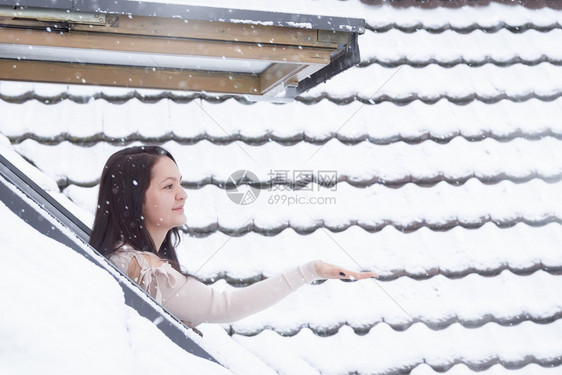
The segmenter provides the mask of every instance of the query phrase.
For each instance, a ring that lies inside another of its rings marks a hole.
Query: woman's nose
[[[187,196],[187,194],[183,188],[181,186],[180,188],[177,195],[176,194],[176,199],[181,200],[186,200]]]

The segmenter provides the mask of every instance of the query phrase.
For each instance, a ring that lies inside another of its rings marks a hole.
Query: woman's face
[[[181,185],[181,176],[177,166],[167,155],[159,158],[153,166],[151,173],[151,178],[149,186],[145,193],[143,212],[145,223],[150,234],[157,232],[166,232],[175,227],[183,225],[186,221],[186,217],[184,213],[184,206],[187,195]]]

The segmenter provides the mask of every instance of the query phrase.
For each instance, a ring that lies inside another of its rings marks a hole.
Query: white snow
[[[432,231],[425,227],[407,234],[389,226],[373,234],[355,226],[341,232],[334,233],[318,230],[308,235],[300,235],[290,228],[274,236],[264,236],[253,232],[239,237],[231,237],[220,232],[201,238],[184,236],[178,251],[182,263],[189,272],[197,272],[198,277],[211,278],[223,272],[233,279],[244,279],[263,275],[270,276],[310,259],[323,259],[328,262],[339,264],[355,269],[359,266],[376,272],[384,278],[406,274],[417,277],[427,277],[440,271],[455,274],[471,272],[491,272],[500,270],[506,267],[523,272],[538,266],[541,262],[547,267],[559,267],[562,250],[558,245],[562,240],[562,233],[557,222],[535,228],[523,223],[503,229],[490,222],[477,230],[456,227],[447,231]],[[220,249],[210,262],[206,262],[210,255]],[[254,260],[245,263],[246,258]],[[340,249],[345,249],[349,256]]]
[[[234,23],[245,24],[259,25],[266,26],[272,26],[275,24],[271,21],[261,21],[246,19],[228,19],[228,22]]]
[[[350,327],[344,326],[336,334],[326,337],[317,336],[309,328],[302,328],[296,336],[283,337],[272,331],[266,330],[255,336],[249,337],[234,335],[235,339],[263,358],[272,358],[266,352],[274,347],[283,351],[290,346],[295,359],[299,361],[304,360],[323,374],[338,374],[356,371],[360,373],[383,373],[389,369],[405,371],[423,363],[433,366],[452,366],[456,361],[478,363],[514,363],[526,361],[525,355],[544,360],[554,360],[562,354],[562,337],[558,334],[562,326],[562,322],[560,320],[547,324],[538,324],[527,321],[514,326],[501,326],[496,323],[489,323],[478,329],[465,328],[459,324],[454,324],[442,330],[433,330],[418,322],[405,331],[395,331],[385,323],[378,324],[363,336],[356,335]],[[293,360],[270,362],[283,374],[291,374]],[[327,353],[338,353],[337,357]]]
[[[309,286],[302,288],[271,308],[226,326],[243,335],[253,335],[268,327],[280,334],[293,335],[304,326],[322,332],[334,330],[344,325],[364,331],[383,322],[400,331],[417,322],[422,322],[434,329],[443,328],[458,320],[466,325],[480,327],[490,319],[503,325],[517,325],[523,316],[538,322],[554,318],[562,312],[562,283],[557,276],[540,270],[528,276],[518,276],[509,271],[505,271],[492,278],[473,274],[457,279],[451,279],[440,275],[424,280],[417,280],[407,277],[401,277],[392,281],[362,281],[350,283],[330,280],[317,286]],[[221,281],[223,289],[233,289]]]
[[[0,154],[29,177],[33,181],[43,189],[49,192],[59,192],[59,189],[55,181],[49,176],[31,165],[19,154],[12,149],[9,139],[4,136],[5,135],[0,134]]]
[[[363,189],[357,189],[346,183],[338,184],[336,189],[326,188],[312,183],[310,190],[283,191],[263,190],[256,201],[248,205],[237,205],[230,200],[226,190],[212,185],[207,185],[199,189],[189,189],[186,207],[187,227],[201,230],[216,224],[227,230],[236,230],[250,223],[263,230],[279,229],[286,225],[302,230],[312,230],[321,224],[333,230],[339,230],[357,224],[370,229],[380,228],[386,225],[409,227],[422,223],[433,226],[453,224],[457,221],[464,225],[480,225],[490,222],[502,224],[514,224],[521,219],[537,223],[555,217],[562,217],[562,206],[558,198],[562,183],[550,183],[537,179],[521,184],[505,181],[490,185],[485,184],[475,179],[470,179],[464,185],[454,186],[442,181],[430,189],[408,183],[400,189],[390,189],[377,184]],[[89,209],[95,210],[96,188],[87,189],[84,193],[76,191],[80,188],[73,188],[74,196],[85,194],[79,201],[85,203]]]
[[[254,203],[244,206],[237,205],[230,201],[224,189],[209,185],[199,189],[189,191],[186,210],[188,227],[201,228],[217,223],[224,228],[234,230],[250,222],[259,228],[273,229],[287,223],[296,228],[309,228],[320,223],[332,228],[343,229],[355,222],[365,226],[381,226],[388,224],[407,226],[423,221],[429,225],[445,224],[457,220],[465,224],[477,224],[487,220],[502,222],[510,222],[522,217],[531,221],[547,220],[550,216],[562,217],[562,204],[558,198],[562,183],[547,183],[541,180],[534,179],[524,184],[515,184],[507,180],[493,185],[486,185],[472,178],[460,187],[441,182],[430,189],[409,184],[399,189],[390,189],[376,185],[363,189],[356,189],[347,184],[338,184],[336,191],[313,184],[311,191],[281,192],[265,190]],[[296,199],[302,199],[302,204],[291,203],[290,196]],[[315,204],[314,199],[325,198],[325,203]],[[283,204],[283,196],[287,198]]]
[[[441,33],[433,33],[422,29],[415,32],[404,32],[394,29],[386,32],[380,33],[369,31],[359,38],[359,47],[362,61],[369,61],[375,59],[383,63],[399,62],[403,58],[415,63],[429,62],[433,60],[442,63],[462,62],[481,63],[489,59],[499,63],[508,62],[515,58],[520,58],[526,61],[537,61],[542,58],[548,58],[552,60],[562,60],[562,51],[558,48],[559,42],[562,37],[562,29],[556,29],[546,32],[531,29],[521,33],[513,33],[505,28],[493,33],[488,33],[481,30],[475,30],[470,33],[459,33],[452,30],[448,30]],[[525,48],[520,47],[525,44]]]
[[[500,364],[496,364],[485,370],[481,371],[474,371],[464,364],[453,365],[447,372],[448,375],[503,375],[507,374],[512,375],[553,375],[558,373],[559,369],[555,367],[542,367],[539,365],[532,363],[519,369],[512,369],[508,370]],[[411,375],[433,375],[442,374],[442,372],[434,370],[427,364],[422,364],[412,370]]]
[[[54,105],[47,105],[34,100],[15,105],[0,100],[0,111],[6,115],[0,119],[0,128],[5,136],[20,137],[28,133],[45,138],[53,138],[67,135],[73,138],[87,138],[101,135],[118,140],[132,136],[160,138],[166,136],[192,139],[208,136],[218,140],[226,140],[230,137],[238,135],[249,138],[286,138],[304,136],[310,139],[325,140],[334,135],[356,141],[368,137],[375,142],[388,142],[402,138],[413,140],[427,135],[440,139],[460,135],[477,139],[490,134],[497,137],[509,137],[521,132],[528,136],[535,137],[546,131],[562,134],[562,124],[554,119],[562,117],[562,97],[549,102],[533,99],[522,102],[504,100],[491,104],[475,101],[465,105],[459,105],[443,100],[431,105],[416,101],[406,106],[398,106],[389,102],[372,105],[358,103],[342,106],[324,100],[314,105],[308,105],[298,102],[282,105],[263,103],[247,105],[231,100],[218,104],[203,102],[178,103],[165,99],[149,105],[143,104],[134,98],[118,106],[99,99],[80,104],[67,100]],[[32,113],[44,113],[39,119]],[[3,94],[4,82],[0,82],[0,89]],[[63,116],[71,121],[61,121]],[[158,122],[158,127],[150,126]]]
[[[84,222],[90,225],[94,221],[90,213],[86,207],[81,207],[70,201],[68,197],[60,192],[57,184],[53,178],[29,163],[19,154],[13,150],[8,139],[4,135],[0,134],[0,154],[26,175],[41,188],[44,190],[60,204],[67,209]]]
[[[4,270],[0,274],[0,284],[6,286],[0,308],[3,317],[0,323],[0,373],[7,374],[78,373],[83,374],[117,373],[122,374],[151,374],[162,371],[169,374],[182,374],[187,369],[196,373],[225,374],[230,373],[220,366],[187,353],[173,343],[151,323],[125,304],[123,293],[119,285],[110,275],[67,247],[42,235],[21,220],[0,202],[0,215],[6,225],[0,226]]]
[[[436,182],[440,178],[461,182],[473,177],[483,180],[494,180],[505,174],[511,179],[554,178],[562,174],[562,140],[547,136],[540,141],[517,138],[507,142],[488,138],[478,142],[469,141],[462,137],[456,137],[444,144],[428,141],[413,145],[402,142],[380,145],[365,142],[355,145],[345,145],[334,138],[321,146],[302,142],[291,146],[291,153],[284,152],[288,147],[274,142],[254,146],[238,141],[219,147],[205,139],[189,147],[190,153],[181,152],[185,146],[173,141],[162,144],[176,157],[185,182],[198,183],[210,176],[224,184],[234,171],[246,169],[251,171],[264,183],[271,180],[278,174],[286,174],[289,181],[299,180],[299,171],[310,171],[317,182],[319,171],[335,171],[338,179],[354,183],[371,184],[375,181],[386,181],[392,183],[403,183],[414,178]],[[87,148],[65,141],[55,147],[28,139],[14,147],[17,152],[31,160],[42,170],[55,178],[92,186],[98,182],[105,161],[114,152],[124,147],[101,142]],[[55,164],[49,161],[59,156],[64,160]],[[350,164],[346,158],[341,158],[342,153],[356,162]],[[229,160],[229,163],[216,163],[215,160]]]
[[[534,66],[517,64],[505,67],[489,64],[478,67],[471,67],[467,65],[456,65],[450,68],[445,68],[434,64],[421,68],[405,65],[395,68],[385,68],[377,64],[362,68],[347,70],[329,80],[326,84],[315,87],[300,96],[304,98],[315,98],[326,92],[332,98],[346,98],[356,95],[364,99],[378,100],[386,96],[397,99],[406,99],[414,95],[429,100],[438,100],[442,95],[451,98],[468,98],[472,95],[476,95],[481,98],[495,98],[504,95],[512,97],[533,94],[547,96],[562,92],[562,67],[544,62]],[[415,55],[416,51],[412,51],[411,55]]]

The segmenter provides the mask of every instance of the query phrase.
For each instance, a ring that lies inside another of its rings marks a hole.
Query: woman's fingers
[[[330,279],[342,279],[357,280],[369,278],[376,278],[379,276],[373,272],[359,272],[348,270],[344,268],[338,266],[323,262],[319,261],[315,265],[318,275],[323,278]]]
[[[344,271],[340,272],[340,278],[344,279],[359,280],[369,278],[378,278],[377,274],[373,272],[359,272],[351,271],[343,272]]]
[[[378,274],[377,274],[373,272],[360,272],[359,275],[358,279],[373,278],[378,278]]]

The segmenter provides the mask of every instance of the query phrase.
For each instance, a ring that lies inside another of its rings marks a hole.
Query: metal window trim
[[[313,74],[299,82],[296,91],[295,96],[308,90],[326,81],[336,75],[360,63],[360,53],[358,43],[358,34],[354,33],[352,36],[352,40],[344,54],[333,60],[330,64]]]
[[[83,12],[147,16],[168,17],[217,22],[232,22],[239,23],[243,22],[276,26],[298,28],[307,28],[323,30],[365,33],[365,23],[363,19],[304,14],[297,14],[239,9],[221,8],[215,7],[160,3],[145,1],[101,0],[94,1],[86,0],[55,0],[51,1],[39,0],[0,0],[0,5],[70,10],[79,12]]]

